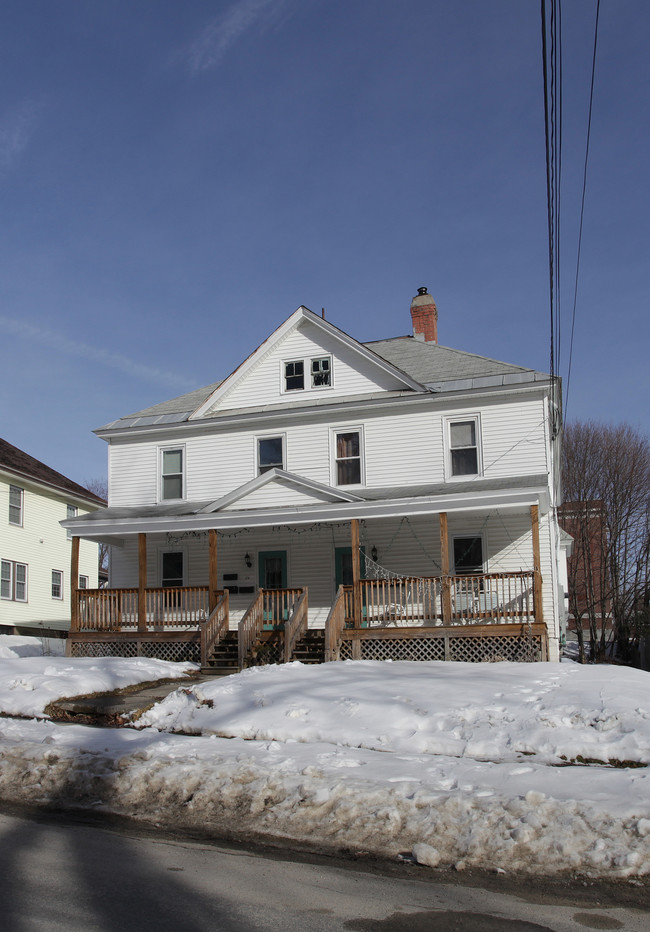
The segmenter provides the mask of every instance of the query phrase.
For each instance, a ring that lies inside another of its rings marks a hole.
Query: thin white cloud
[[[91,360],[139,379],[160,384],[165,384],[171,388],[186,391],[197,386],[192,382],[182,376],[172,373],[167,370],[145,365],[123,354],[113,353],[99,347],[89,345],[69,339],[53,331],[0,315],[0,328],[19,337],[38,342],[67,355],[81,358],[87,361]]]
[[[37,115],[40,109],[38,104],[32,102],[26,104],[12,112],[6,113],[0,119],[0,172],[5,172],[11,169],[27,146],[32,135]]]
[[[262,31],[278,20],[288,5],[295,0],[237,0],[227,11],[210,21],[199,36],[189,47],[184,55],[193,74],[198,74],[217,66],[232,46],[246,33],[252,30]]]

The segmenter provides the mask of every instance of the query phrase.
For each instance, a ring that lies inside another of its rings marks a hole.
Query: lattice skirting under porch
[[[380,637],[364,636],[358,639],[358,652],[354,648],[355,640],[343,640],[340,649],[340,660],[357,658],[365,660],[444,661],[489,662],[507,661],[514,662],[535,662],[545,660],[547,656],[545,634],[532,632],[469,636],[465,634],[458,636],[442,632],[419,637],[400,637],[398,633]]]
[[[81,641],[69,640],[69,657],[104,657],[108,656],[131,657],[141,656],[175,662],[200,662],[200,646],[199,642],[122,639],[104,640]]]

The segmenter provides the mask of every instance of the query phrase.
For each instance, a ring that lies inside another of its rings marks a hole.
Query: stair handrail
[[[199,622],[200,638],[201,666],[205,667],[211,652],[219,643],[222,637],[229,629],[229,589],[216,591],[218,602],[208,618]]]
[[[308,623],[308,591],[306,586],[301,592],[297,601],[293,603],[284,628],[284,663],[290,662],[294,650],[298,642],[307,629]]]
[[[238,625],[238,658],[239,670],[243,669],[248,658],[253,645],[261,633],[263,628],[264,614],[263,610],[264,590],[261,588]]]
[[[325,662],[339,660],[340,645],[345,624],[345,606],[346,586],[340,585],[337,591],[336,597],[328,615],[325,625]]]

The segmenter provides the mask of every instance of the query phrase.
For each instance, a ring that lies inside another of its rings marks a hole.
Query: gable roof
[[[383,371],[387,372],[399,381],[403,389],[421,392],[425,391],[425,387],[411,376],[396,367],[382,356],[376,354],[341,330],[303,306],[301,306],[266,339],[238,368],[233,371],[188,418],[192,420],[203,417],[240,381],[254,368],[260,359],[268,353],[288,335],[306,322],[318,330],[324,331],[337,342]]]
[[[197,513],[213,513],[224,509],[236,502],[241,502],[252,493],[269,484],[279,484],[321,501],[338,502],[362,501],[361,497],[345,490],[331,487],[275,467],[244,484],[216,501],[199,509]]]
[[[550,377],[546,373],[433,343],[426,343],[409,336],[403,336],[364,343],[359,343],[338,328],[302,306],[226,378],[113,421],[96,430],[98,431],[179,423],[200,417],[234,382],[252,368],[259,355],[267,351],[272,341],[277,343],[299,319],[308,319],[376,363],[387,365],[395,376],[403,381],[410,390],[448,391],[531,382],[547,381]]]
[[[8,472],[20,479],[28,479],[60,491],[72,494],[98,506],[106,506],[105,500],[11,444],[0,438],[0,470]]]

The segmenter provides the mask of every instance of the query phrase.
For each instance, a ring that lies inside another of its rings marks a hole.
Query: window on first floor
[[[270,437],[258,438],[257,446],[258,462],[258,475],[268,471],[273,468],[284,469],[284,439],[281,435],[274,437]]]
[[[454,568],[456,575],[473,575],[484,573],[483,553],[483,541],[481,536],[461,536],[453,538],[453,546]]]
[[[182,587],[184,584],[184,555],[183,551],[171,551],[167,552],[163,552],[161,558],[161,587],[168,588]]]
[[[360,430],[335,432],[335,481],[337,485],[353,485],[362,483],[362,439]]]
[[[4,600],[27,602],[27,565],[22,563],[6,560],[0,561],[0,597]]]
[[[16,526],[23,526],[23,512],[24,490],[21,488],[10,484],[9,489],[9,523]]]
[[[63,572],[58,570],[52,570],[51,575],[51,595],[53,599],[63,599]]]
[[[478,417],[464,420],[450,421],[449,428],[450,470],[452,477],[478,475],[480,467]]]
[[[173,449],[165,449],[161,451],[161,500],[175,500],[183,498],[184,456],[184,452],[183,448],[177,448]]]

